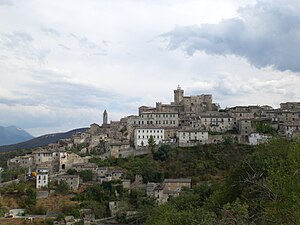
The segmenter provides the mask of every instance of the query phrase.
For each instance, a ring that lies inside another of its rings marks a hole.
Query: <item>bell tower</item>
[[[106,108],[103,113],[103,125],[106,125],[108,122],[108,114],[106,110]]]

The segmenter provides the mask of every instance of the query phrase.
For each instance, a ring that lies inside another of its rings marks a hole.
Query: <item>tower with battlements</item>
[[[182,90],[179,84],[176,90],[174,90],[174,102],[175,104],[179,104],[183,99],[184,92],[183,88]]]

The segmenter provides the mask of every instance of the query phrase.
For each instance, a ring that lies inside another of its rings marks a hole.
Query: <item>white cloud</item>
[[[279,102],[300,99],[297,85],[300,81],[298,76],[291,72],[279,72],[270,67],[263,69],[258,69],[252,66],[243,58],[234,56],[212,55],[197,51],[191,57],[180,50],[169,51],[159,36],[177,26],[181,27],[197,24],[222,24],[222,20],[238,16],[237,10],[242,6],[254,5],[255,1],[247,0],[216,0],[212,1],[180,0],[147,1],[124,0],[101,1],[91,0],[84,3],[78,0],[62,1],[29,1],[14,1],[12,6],[0,5],[0,125],[16,125],[31,131],[36,135],[47,132],[60,131],[81,126],[87,126],[93,122],[101,123],[103,110],[108,109],[110,120],[116,120],[125,115],[136,113],[139,105],[155,105],[155,101],[170,102],[173,98],[173,90],[179,83],[185,89],[187,95],[194,94],[211,93],[216,101],[224,107],[237,104],[270,104],[278,107]],[[225,32],[221,28],[218,32]]]

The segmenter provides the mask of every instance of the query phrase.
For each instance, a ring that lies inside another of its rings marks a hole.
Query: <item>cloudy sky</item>
[[[219,103],[223,107],[238,105],[265,104],[278,108],[280,102],[300,100],[300,1],[294,0],[102,0],[0,0],[0,126],[15,125],[23,128],[35,135],[68,130],[73,128],[89,126],[93,122],[102,124],[102,113],[104,109],[108,110],[110,120],[117,120],[124,116],[137,113],[138,105],[155,105],[155,101],[170,102],[173,98],[173,91],[179,83],[184,89],[186,95],[209,93],[213,95],[213,101]]]

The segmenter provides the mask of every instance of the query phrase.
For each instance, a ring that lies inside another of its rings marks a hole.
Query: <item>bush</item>
[[[84,183],[85,182],[92,181],[93,177],[93,174],[91,170],[84,170],[80,171],[79,175],[82,179]]]
[[[70,188],[66,181],[61,181],[57,186],[55,192],[56,190],[56,194],[57,193],[64,195],[68,193],[70,189]]]

